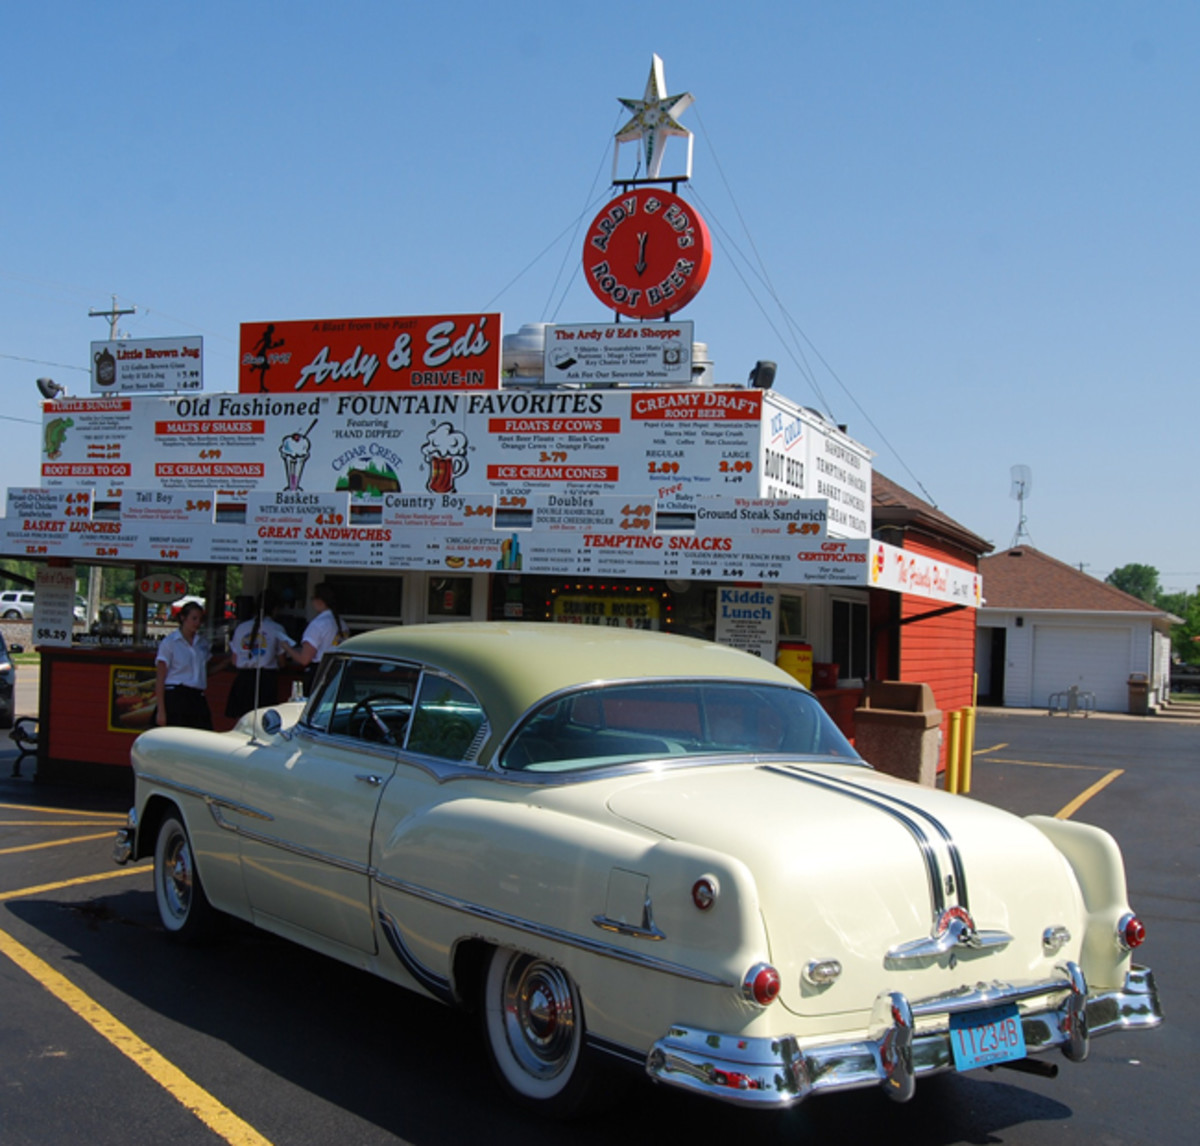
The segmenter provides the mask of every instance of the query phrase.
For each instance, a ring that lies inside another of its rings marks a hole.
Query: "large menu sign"
[[[676,390],[503,390],[472,393],[350,392],[306,395],[236,394],[54,401],[44,406],[42,481],[45,486],[214,491],[222,504],[244,504],[250,492],[346,492],[356,507],[380,507],[386,494],[490,494],[510,498],[546,494],[653,498],[658,511],[690,512],[697,498],[708,496],[826,497],[837,510],[830,529],[836,536],[865,538],[869,533],[869,452],[794,406],[783,424],[779,405],[757,390],[695,387]],[[835,448],[846,487],[837,486],[824,457]]]
[[[859,586],[903,577],[905,591],[970,599],[954,572],[894,569],[869,539],[870,453],[822,418],[766,391],[696,386],[685,389],[512,389],[453,392],[234,393],[52,401],[44,404],[42,488],[10,490],[0,539],[9,555],[42,558],[427,570],[504,571],[621,578],[650,577]]]

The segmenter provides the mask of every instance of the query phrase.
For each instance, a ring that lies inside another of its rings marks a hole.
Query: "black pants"
[[[211,713],[204,692],[187,686],[170,686],[165,689],[164,695],[167,725],[211,730],[213,727]]]
[[[278,703],[279,679],[278,671],[274,669],[239,669],[230,690],[225,711],[225,716],[236,719],[255,708],[269,707]]]

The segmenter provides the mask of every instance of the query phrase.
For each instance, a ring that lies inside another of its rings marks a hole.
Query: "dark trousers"
[[[170,686],[165,689],[164,695],[167,725],[211,730],[213,727],[211,714],[204,691],[184,686]]]
[[[276,669],[239,669],[230,690],[225,711],[225,716],[236,719],[253,709],[272,706],[278,703],[279,675]]]

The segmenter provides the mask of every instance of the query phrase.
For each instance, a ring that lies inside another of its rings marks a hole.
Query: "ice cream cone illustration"
[[[287,491],[292,492],[301,490],[300,480],[311,451],[311,442],[309,436],[317,421],[315,418],[305,432],[286,435],[281,441],[279,452],[284,465]]]

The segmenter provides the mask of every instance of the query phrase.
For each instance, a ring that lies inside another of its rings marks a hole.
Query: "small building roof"
[[[978,565],[983,584],[984,608],[1084,612],[1143,613],[1160,617],[1169,616],[1161,609],[1041,552],[1030,546],[1018,546],[981,559]]]
[[[976,557],[992,550],[992,544],[959,523],[930,503],[875,470],[872,477],[872,532],[888,527],[922,532],[955,545]]]

